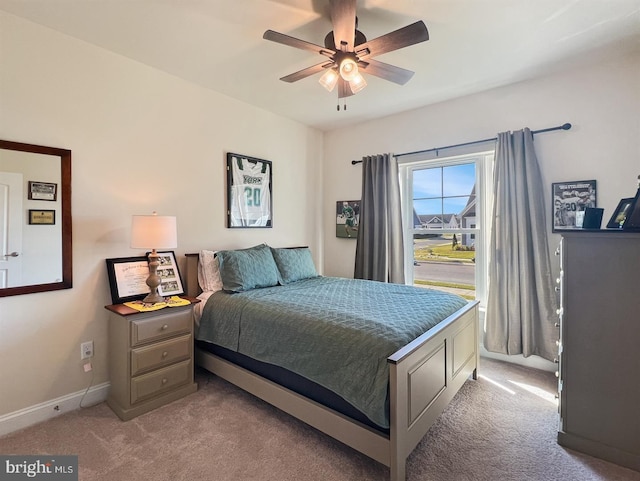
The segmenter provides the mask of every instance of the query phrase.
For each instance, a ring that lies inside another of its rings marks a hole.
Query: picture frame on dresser
[[[112,302],[114,304],[120,304],[143,299],[149,292],[149,287],[146,283],[149,273],[149,269],[147,257],[143,256],[135,257],[113,258],[106,259],[106,263]]]
[[[628,213],[624,222],[623,230],[636,232],[640,231],[640,187],[629,208]]]
[[[606,227],[610,229],[622,229],[625,223],[627,216],[630,212],[630,208],[634,201],[634,197],[630,198],[625,198],[621,199],[616,208],[613,214],[608,222]]]
[[[583,180],[579,181],[572,181],[552,183],[552,233],[583,228],[581,220],[586,208],[593,208],[597,207],[596,197],[597,191],[596,184],[596,180]]]

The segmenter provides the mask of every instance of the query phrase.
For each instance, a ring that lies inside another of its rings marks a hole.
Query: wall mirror
[[[71,207],[71,150],[0,140],[0,297],[72,288],[72,230]]]

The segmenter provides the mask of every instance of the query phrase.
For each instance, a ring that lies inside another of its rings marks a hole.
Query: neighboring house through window
[[[468,298],[480,300],[483,307],[486,302],[487,276],[487,248],[489,237],[489,220],[488,211],[491,207],[491,186],[494,151],[483,151],[443,158],[432,152],[430,159],[427,154],[415,154],[410,158],[399,158],[405,237],[405,250],[407,283],[455,292]]]

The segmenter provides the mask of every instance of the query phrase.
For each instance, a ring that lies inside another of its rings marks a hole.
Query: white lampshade
[[[132,215],[131,240],[131,247],[143,249],[169,249],[177,247],[177,237],[176,216],[159,216],[154,213],[153,215]]]

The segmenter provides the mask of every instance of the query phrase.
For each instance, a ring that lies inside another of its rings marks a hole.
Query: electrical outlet
[[[81,343],[81,360],[88,359],[94,356],[94,346],[93,341],[88,341],[86,342]]]

